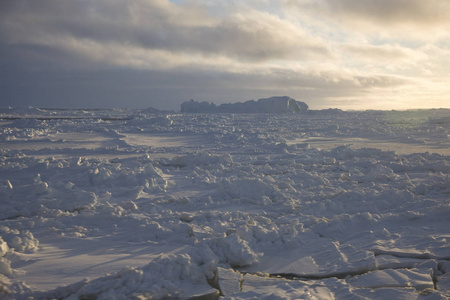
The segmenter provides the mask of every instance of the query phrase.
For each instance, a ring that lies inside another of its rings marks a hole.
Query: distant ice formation
[[[301,113],[307,111],[308,107],[306,103],[296,100],[287,96],[278,96],[256,100],[252,100],[244,102],[222,104],[218,106],[216,104],[207,102],[206,101],[200,102],[192,100],[181,104],[181,112],[200,113]]]

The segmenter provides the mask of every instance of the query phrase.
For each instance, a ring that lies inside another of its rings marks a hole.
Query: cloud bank
[[[0,64],[5,71],[1,74],[4,105],[18,103],[39,106],[66,106],[89,105],[104,107],[121,105],[178,108],[178,104],[190,98],[221,103],[280,95],[289,95],[309,104],[311,108],[337,107],[346,108],[392,108],[443,106],[445,85],[441,79],[449,77],[447,58],[449,53],[448,31],[450,7],[446,0],[417,1],[413,0],[371,1],[365,0],[309,1],[194,1],[142,0],[124,1],[102,0],[91,1],[47,0],[36,1],[17,0],[2,2],[0,12]]]

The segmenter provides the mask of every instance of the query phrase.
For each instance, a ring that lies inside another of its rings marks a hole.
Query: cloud
[[[152,68],[177,66],[184,61],[186,55],[190,55],[202,65],[227,59],[253,63],[274,60],[296,59],[313,60],[333,59],[331,53],[322,41],[290,23],[268,13],[251,10],[218,17],[208,12],[207,8],[193,4],[181,5],[162,0],[146,1],[142,0],[128,1],[114,1],[100,0],[94,1],[44,0],[38,2],[17,0],[1,15],[1,36],[10,44],[17,45],[46,47],[66,52],[70,56],[86,59],[88,65],[94,62],[133,67],[147,67]],[[202,56],[204,61],[200,62]]]
[[[339,18],[352,16],[358,19],[363,19],[369,22],[390,25],[410,23],[420,25],[446,24],[450,23],[448,16],[450,9],[450,3],[446,0],[430,0],[426,1],[418,0],[380,0],[376,1],[368,0],[316,0],[318,1],[304,0],[296,1],[290,0],[286,0],[288,5],[336,15]]]
[[[406,60],[414,58],[415,54],[411,49],[402,47],[398,45],[381,45],[359,44],[344,44],[342,47],[344,51],[356,56],[359,59],[367,60],[372,62],[374,61],[383,61],[384,64],[387,61],[391,61]]]
[[[348,67],[359,68],[361,71],[373,73],[387,72],[393,74],[408,76],[424,74],[423,68],[430,59],[429,55],[419,48],[415,49],[405,47],[398,45],[385,44],[383,45],[373,45],[365,43],[344,43],[339,45],[339,48],[341,52],[340,56],[343,61],[343,64]]]
[[[155,0],[77,0],[3,1],[0,5],[0,65],[4,70],[0,86],[12,105],[19,99],[39,99],[53,103],[83,99],[84,105],[105,104],[122,104],[125,98],[141,106],[151,102],[176,103],[192,98],[209,101],[226,102],[281,95],[288,95],[307,102],[312,108],[322,108],[351,100],[364,105],[371,104],[376,97],[399,99],[410,95],[422,99],[443,99],[439,90],[445,85],[435,78],[449,78],[448,54],[450,46],[446,39],[436,39],[449,34],[446,26],[450,21],[442,15],[448,13],[448,5],[442,0],[419,1],[390,0],[370,1],[366,0],[232,1],[187,0],[183,1]],[[411,36],[423,38],[420,42],[403,42]]]
[[[346,26],[347,30],[356,31],[369,32],[375,34],[382,34],[388,36],[394,34],[406,39],[411,38],[418,39],[441,38],[448,35],[447,29],[450,24],[450,2],[446,0],[379,0],[375,1],[369,0],[301,0],[299,1],[289,0],[282,1],[288,9],[296,9],[298,13],[304,15],[309,14],[313,17],[323,17],[339,26]]]
[[[420,49],[428,58],[426,62],[424,62],[422,66],[425,71],[427,75],[434,76],[440,78],[450,78],[450,60],[447,58],[450,57],[450,47],[440,46],[433,44],[427,44],[420,48]]]

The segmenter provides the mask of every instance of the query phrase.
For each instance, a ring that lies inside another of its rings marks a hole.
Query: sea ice
[[[443,299],[449,296],[450,211],[449,110],[344,112],[307,110],[299,114],[241,113],[196,114],[123,109],[107,110],[45,110],[30,108],[9,108],[0,111],[0,299],[88,299],[129,299],[204,296],[218,299],[220,291],[225,299],[317,298],[322,299]]]

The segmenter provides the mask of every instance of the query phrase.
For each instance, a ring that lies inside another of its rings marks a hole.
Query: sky
[[[450,108],[450,0],[444,0],[229,0],[38,0],[0,0],[0,107],[19,106],[80,108],[103,108],[118,107],[170,109],[179,110],[181,103],[191,99],[219,104],[285,95],[307,103],[311,109],[337,108],[346,109],[387,109]]]

